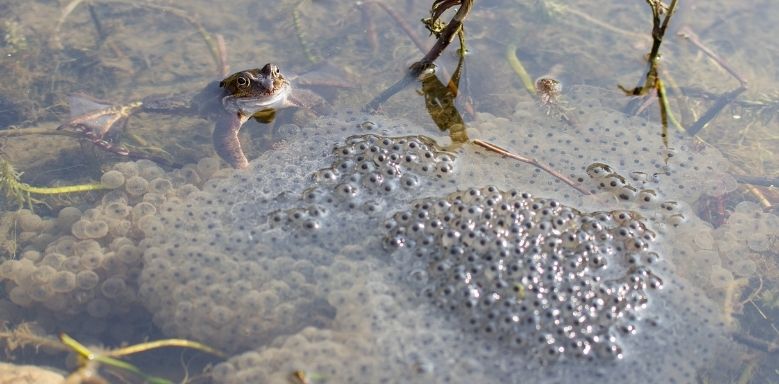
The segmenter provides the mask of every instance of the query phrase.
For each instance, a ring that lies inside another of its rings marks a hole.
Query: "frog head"
[[[261,68],[250,69],[234,73],[220,82],[219,86],[224,89],[224,95],[221,102],[226,110],[236,112],[244,116],[249,117],[262,110],[283,108],[287,106],[287,99],[290,89],[290,83],[281,73],[275,64],[269,63]]]

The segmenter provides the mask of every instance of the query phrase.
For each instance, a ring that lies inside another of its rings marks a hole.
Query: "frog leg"
[[[82,94],[75,94],[70,97],[71,111],[71,119],[57,128],[59,130],[67,129],[75,131],[81,134],[87,139],[97,146],[106,151],[122,156],[129,156],[129,151],[121,146],[115,145],[104,138],[113,127],[126,121],[130,114],[141,107],[142,102],[136,102],[125,105],[113,106],[107,103]]]
[[[212,136],[213,145],[218,155],[233,167],[239,169],[244,169],[248,167],[248,161],[242,150],[238,134],[243,124],[251,117],[240,113],[225,111],[225,115],[216,120],[216,124]]]
[[[169,163],[169,161],[158,156],[148,155],[131,151],[106,139],[106,137],[114,127],[125,124],[130,115],[143,107],[144,103],[139,101],[123,105],[114,106],[86,95],[76,94],[70,97],[71,110],[72,118],[57,128],[59,130],[68,129],[79,133],[86,139],[101,149],[114,154],[135,159],[147,159],[161,163]]]
[[[71,129],[78,132],[82,132],[92,137],[96,137],[101,139],[118,123],[124,121],[134,112],[142,107],[143,103],[139,101],[123,105],[114,106],[107,103],[82,94],[75,94],[70,97],[71,111],[71,119],[57,128],[58,130],[65,129]]]

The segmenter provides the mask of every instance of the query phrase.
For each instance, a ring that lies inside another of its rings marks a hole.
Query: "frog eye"
[[[236,83],[238,87],[243,88],[248,87],[250,83],[250,80],[247,78],[243,76],[240,76],[236,78]]]

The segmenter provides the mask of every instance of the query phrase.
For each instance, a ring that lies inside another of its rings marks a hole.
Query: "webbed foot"
[[[78,132],[86,139],[105,151],[134,159],[148,159],[163,164],[170,164],[169,160],[159,156],[133,152],[106,139],[111,130],[120,125],[124,124],[129,116],[143,106],[143,102],[138,101],[123,105],[112,105],[107,102],[99,100],[83,94],[75,94],[70,97],[71,119],[59,126],[58,130],[66,129]]]
[[[118,106],[91,97],[83,94],[74,94],[70,98],[71,117],[69,121],[59,126],[57,130],[66,129],[71,129],[83,133],[90,138],[96,138],[103,139],[110,130],[115,126],[126,119],[144,104],[140,101]]]

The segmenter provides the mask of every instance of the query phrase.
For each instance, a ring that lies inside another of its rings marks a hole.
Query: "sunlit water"
[[[515,188],[586,211],[635,210],[660,238],[649,245],[671,265],[654,268],[667,284],[644,309],[623,314],[640,316],[638,335],[616,337],[625,350],[623,361],[581,359],[569,348],[558,362],[542,356],[546,348],[507,345],[500,335],[541,335],[513,329],[494,337],[469,329],[468,318],[433,301],[412,297],[430,286],[406,279],[420,270],[381,245],[385,232],[363,228],[383,222],[384,215],[350,211],[338,203],[327,209],[340,211],[322,219],[324,241],[296,235],[295,228],[266,227],[263,216],[295,208],[311,173],[336,161],[327,151],[349,134],[361,133],[365,121],[378,125],[378,133],[428,135],[447,145],[447,133],[438,131],[415,85],[389,99],[375,118],[357,112],[314,122],[312,115],[280,113],[274,131],[254,122],[244,128],[248,157],[261,157],[247,173],[208,181],[213,171],[209,126],[200,119],[146,115],[130,120],[128,130],[186,162],[201,163],[170,174],[144,163],[133,180],[131,165],[117,167],[126,180],[124,198],[115,194],[76,202],[84,225],[69,210],[55,218],[66,201],[39,212],[45,221],[27,216],[13,230],[22,245],[15,255],[40,270],[48,253],[53,272],[63,270],[69,252],[84,261],[71,272],[98,271],[94,276],[81,273],[81,287],[67,292],[69,282],[48,277],[35,283],[3,271],[4,295],[25,309],[3,300],[3,321],[39,320],[45,332],[67,331],[90,342],[138,341],[147,336],[197,338],[234,355],[213,372],[217,383],[283,379],[300,369],[314,382],[371,382],[383,377],[423,382],[488,380],[550,382],[734,382],[749,373],[753,382],[775,382],[776,355],[763,355],[757,340],[774,340],[777,313],[776,216],[763,210],[751,195],[708,201],[738,187],[731,174],[768,177],[777,174],[775,123],[746,102],[727,107],[699,134],[706,144],[670,135],[672,177],[651,178],[665,166],[656,104],[650,104],[638,119],[621,114],[628,100],[617,93],[617,84],[632,87],[644,80],[646,65],[643,59],[651,46],[651,14],[645,2],[565,5],[548,2],[478,2],[466,23],[467,55],[456,104],[471,138],[489,141],[518,154],[535,157],[597,192],[604,190],[584,172],[591,162],[606,162],[636,188],[626,203],[615,187],[591,199],[525,164],[517,165],[474,146],[452,147],[458,170],[449,185],[426,185],[408,195],[377,198],[381,213],[407,209],[413,197],[443,197],[457,189],[495,185],[504,190]],[[59,25],[61,9],[50,4],[4,4],[4,18],[3,125],[54,127],[67,118],[66,95],[77,90],[120,103],[146,96],[195,90],[219,76],[219,69],[198,29],[223,37],[231,70],[277,63],[285,73],[317,78],[338,76],[354,85],[346,90],[315,86],[340,110],[357,110],[395,81],[424,53],[381,7],[369,2],[283,1],[268,5],[240,1],[225,7],[191,3],[184,9],[95,2],[91,11],[81,4]],[[737,88],[740,83],[679,34],[686,26],[751,84],[738,100],[776,102],[775,4],[681,3],[663,43],[662,75],[673,95],[679,89],[690,97],[670,99],[679,123],[689,127],[714,103],[703,95],[714,97]],[[68,180],[68,169],[76,169],[80,177],[100,178],[92,147],[44,138],[6,140],[6,156],[39,185],[48,183],[47,169],[56,168],[55,178]],[[532,80],[546,75],[562,81],[561,111],[576,123],[561,123],[557,110],[548,116],[515,73],[508,56],[519,58]],[[197,246],[213,257],[192,261],[192,276],[172,275],[190,256],[168,250],[178,242],[214,233],[235,237]],[[421,1],[384,2],[413,28],[422,43],[433,44],[418,22],[430,5]],[[218,214],[196,211],[203,223],[213,219],[220,229],[168,227],[211,198],[219,200]],[[109,219],[108,207],[127,210],[128,231],[90,227],[86,224]],[[457,64],[456,41],[439,60],[438,76],[445,84]],[[641,189],[659,193],[656,205],[640,205]],[[681,207],[667,216],[659,204],[673,200]],[[687,218],[678,230],[671,229],[677,213]],[[338,227],[351,220],[358,224],[343,235]],[[79,247],[61,238],[71,234],[82,240]],[[117,159],[98,154],[106,169]],[[224,257],[237,249],[244,255],[228,262]],[[657,317],[661,325],[654,331],[644,324]],[[50,294],[33,288],[48,285],[59,287]],[[100,266],[108,254],[120,260]],[[247,234],[251,228],[265,228],[263,234]],[[395,293],[406,282],[411,289]],[[305,133],[320,126],[321,134]],[[418,326],[426,332],[405,332]]]

